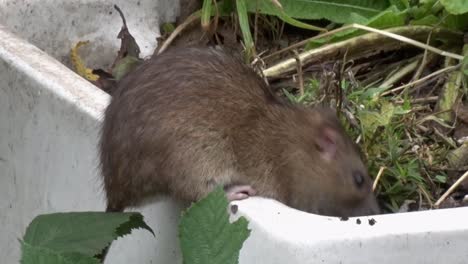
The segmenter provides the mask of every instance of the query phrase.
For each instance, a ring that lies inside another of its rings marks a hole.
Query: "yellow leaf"
[[[81,76],[91,81],[95,81],[99,79],[99,76],[92,73],[92,69],[86,67],[84,63],[80,57],[78,53],[78,49],[82,46],[83,46],[89,43],[89,41],[80,41],[72,48],[70,54],[73,67],[74,67],[76,72]]]

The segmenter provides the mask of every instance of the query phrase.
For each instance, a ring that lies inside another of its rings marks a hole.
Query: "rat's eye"
[[[364,184],[365,179],[363,173],[361,171],[355,170],[352,174],[355,185],[359,188],[361,188]]]

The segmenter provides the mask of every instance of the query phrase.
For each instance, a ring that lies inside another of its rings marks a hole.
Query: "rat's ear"
[[[316,139],[316,144],[320,153],[321,157],[327,161],[331,161],[335,159],[338,147],[338,141],[340,136],[338,132],[333,128],[328,126],[324,126],[319,132]]]

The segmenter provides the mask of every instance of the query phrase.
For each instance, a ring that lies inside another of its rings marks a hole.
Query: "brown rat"
[[[355,216],[377,214],[379,209],[371,189],[372,181],[355,145],[345,133],[334,113],[327,108],[310,108],[289,103],[277,97],[254,71],[235,58],[213,48],[191,48],[169,50],[148,60],[127,76],[120,82],[105,113],[100,148],[101,166],[107,200],[107,211],[123,211],[126,207],[139,205],[145,199],[158,194],[169,195],[179,200],[189,202],[198,200],[220,185],[225,187],[230,200],[242,199],[254,194],[275,199],[291,207],[311,213],[333,216]]]

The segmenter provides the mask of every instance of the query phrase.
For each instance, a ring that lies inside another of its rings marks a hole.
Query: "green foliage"
[[[141,214],[136,213],[73,212],[68,213],[56,213],[37,216],[29,225],[21,243],[22,254],[21,264],[100,264],[99,260],[95,256],[117,238],[129,234],[133,229],[142,228],[147,230],[154,234],[151,228],[145,223]],[[217,188],[205,198],[194,204],[183,213],[179,227],[179,234],[184,263],[191,264],[201,263],[206,264],[237,264],[240,250],[244,242],[250,234],[247,220],[242,217],[233,223],[229,223],[228,201],[222,188]]]
[[[463,14],[468,12],[468,1],[464,0],[440,0],[440,2],[445,8],[449,13],[456,15]]]
[[[391,5],[393,5],[398,8],[398,9],[402,11],[410,7],[410,5],[409,0],[390,0]]]
[[[449,147],[453,147],[448,138],[444,139],[449,144],[438,144],[431,139],[422,136],[416,126],[424,122],[434,122],[443,127],[449,127],[440,116],[431,115],[420,118],[417,124],[413,124],[417,116],[411,111],[412,107],[408,93],[404,92],[395,98],[381,97],[388,87],[355,87],[351,90],[345,80],[341,80],[346,108],[356,120],[352,126],[343,120],[347,131],[355,138],[360,137],[360,144],[368,159],[370,175],[376,175],[381,167],[386,167],[378,185],[378,195],[390,211],[396,211],[406,199],[419,199],[423,195],[425,200],[431,200],[436,185],[446,183],[447,177],[443,172],[436,172],[434,177],[425,171],[426,166],[441,166]],[[418,0],[360,1],[346,1],[349,6],[331,7],[345,3],[345,1],[300,1],[283,1],[284,12],[296,19],[326,19],[329,23],[328,29],[346,28],[331,35],[309,41],[304,49],[314,49],[329,44],[351,39],[369,32],[345,26],[349,24],[356,23],[379,29],[388,29],[413,25],[423,25],[461,32],[468,31],[468,0]],[[303,95],[283,89],[283,93],[291,102],[309,104],[321,98],[315,89],[309,90],[307,84]],[[466,82],[468,74],[467,59],[462,62],[461,73],[454,72],[451,74],[458,77],[457,88],[462,79]],[[275,15],[276,13],[268,9],[270,4],[267,0],[260,10],[265,14]],[[450,40],[433,36],[432,40],[436,40],[450,47]],[[420,151],[411,149],[413,144],[427,149]],[[418,156],[425,153],[431,157],[430,161]],[[395,100],[403,102],[395,105]],[[464,78],[460,78],[463,72]],[[315,87],[319,86],[317,81]]]
[[[175,29],[175,28],[174,24],[170,23],[163,23],[161,27],[162,34],[168,34],[172,33]]]
[[[351,22],[365,25],[371,27],[381,29],[403,26],[405,22],[406,16],[407,16],[405,12],[398,11],[396,7],[392,6],[386,10],[367,20],[360,22],[359,16]],[[341,41],[367,33],[369,33],[366,31],[352,28],[350,29],[335,33],[332,37],[326,37],[310,41],[306,47],[308,49],[316,48],[324,44],[329,43],[333,43]]]
[[[299,28],[302,28],[317,31],[325,31],[322,28],[307,24],[293,18],[296,17],[294,12],[288,12],[284,5],[284,1],[282,1],[283,10],[273,4],[271,0],[259,0],[257,1],[247,1],[247,6],[248,12],[253,13],[259,12],[260,14],[269,15],[273,15],[279,18],[285,22]],[[295,2],[291,5],[291,1],[286,1],[286,7],[291,7],[295,8],[300,5],[308,2]],[[308,13],[313,14],[314,12]]]
[[[390,4],[387,0],[376,1],[370,0],[331,0],[327,1],[317,0],[300,1],[292,0],[280,0],[280,1],[285,13],[289,16],[296,19],[301,19],[314,20],[325,19],[337,23],[345,23],[364,22],[368,19],[378,14],[388,8]],[[260,13],[271,15],[278,15],[277,9],[273,7],[273,5],[270,0],[259,0],[258,3]],[[250,12],[255,12],[257,3],[253,0],[249,2],[248,8]],[[357,17],[359,21],[355,21]]]
[[[189,264],[234,264],[238,263],[239,252],[244,242],[250,234],[250,230],[247,227],[248,223],[246,219],[242,217],[233,223],[229,223],[229,216],[227,211],[228,203],[222,188],[218,188],[206,197],[195,204],[184,213],[180,223],[179,233],[184,263]]]
[[[319,81],[315,79],[310,79],[306,84],[304,88],[304,94],[302,95],[293,95],[295,94],[289,92],[285,89],[283,89],[283,91],[286,97],[290,100],[295,103],[309,104],[317,100],[317,96],[319,87]]]
[[[370,175],[375,176],[381,167],[386,167],[379,181],[377,194],[386,211],[396,212],[405,200],[411,199],[416,200],[424,193],[430,194],[427,179],[428,175],[423,175],[422,168],[426,165],[426,161],[417,156],[411,149],[414,143],[408,142],[408,134],[412,134],[415,139],[418,135],[413,133],[413,128],[410,121],[415,117],[408,99],[402,104],[396,105],[386,98],[380,96],[385,91],[385,87],[376,87],[362,88],[351,90],[345,81],[342,86],[345,99],[351,102],[348,106],[358,122],[359,127],[352,127],[346,120],[342,119],[346,131],[354,138],[361,136],[360,145],[366,155]],[[306,85],[305,93],[301,97],[297,92],[293,93],[283,89],[285,96],[294,103],[309,104],[317,100],[320,96],[318,89],[320,83],[314,79],[311,84]],[[430,179],[436,184],[444,184],[448,177],[440,172]],[[435,160],[442,160],[446,153],[444,148],[439,149],[435,145],[433,151]]]
[[[25,243],[22,243],[22,255],[21,263],[47,264],[98,264],[100,263],[98,259],[92,257],[77,253],[57,252],[53,250],[46,248],[39,247],[35,247]]]
[[[21,244],[22,248],[21,264],[36,263],[79,263],[85,264],[98,263],[95,257],[98,254],[116,238],[129,234],[132,229],[142,228],[153,232],[150,227],[146,225],[141,214],[137,213],[119,213],[89,212],[72,212],[68,213],[56,213],[37,216],[30,224],[27,229]]]
[[[369,158],[369,170],[372,175],[376,175],[380,167],[387,167],[379,182],[379,196],[386,206],[388,210],[395,212],[406,199],[417,196],[420,189],[428,192],[423,178],[420,173],[420,166],[419,159],[410,152],[411,144],[407,144],[407,136],[408,128],[405,124],[405,119],[410,119],[412,113],[403,106],[398,106],[391,103],[380,97],[379,103],[375,104],[367,104],[364,109],[356,109],[361,126],[361,133],[363,137],[361,146],[363,147]]]
[[[362,0],[332,0],[328,1],[310,0],[306,1],[280,0],[281,8],[274,4],[272,0],[223,0],[214,4],[212,0],[204,0],[201,16],[202,25],[206,27],[210,17],[217,14],[221,16],[228,16],[237,10],[240,26],[244,41],[247,58],[250,59],[255,52],[255,46],[252,39],[249,20],[249,13],[258,13],[262,15],[268,15],[275,16],[285,22],[296,27],[317,31],[322,31],[326,29],[298,20],[325,20],[338,25],[356,23],[379,29],[385,29],[410,25],[422,25],[442,27],[452,30],[464,31],[468,29],[468,1],[462,0],[447,0],[443,1],[427,0],[414,1],[406,0],[384,0],[380,1]],[[325,44],[341,41],[367,33],[365,30],[351,29],[335,33],[334,35],[312,41],[307,45],[306,49],[316,48]]]

